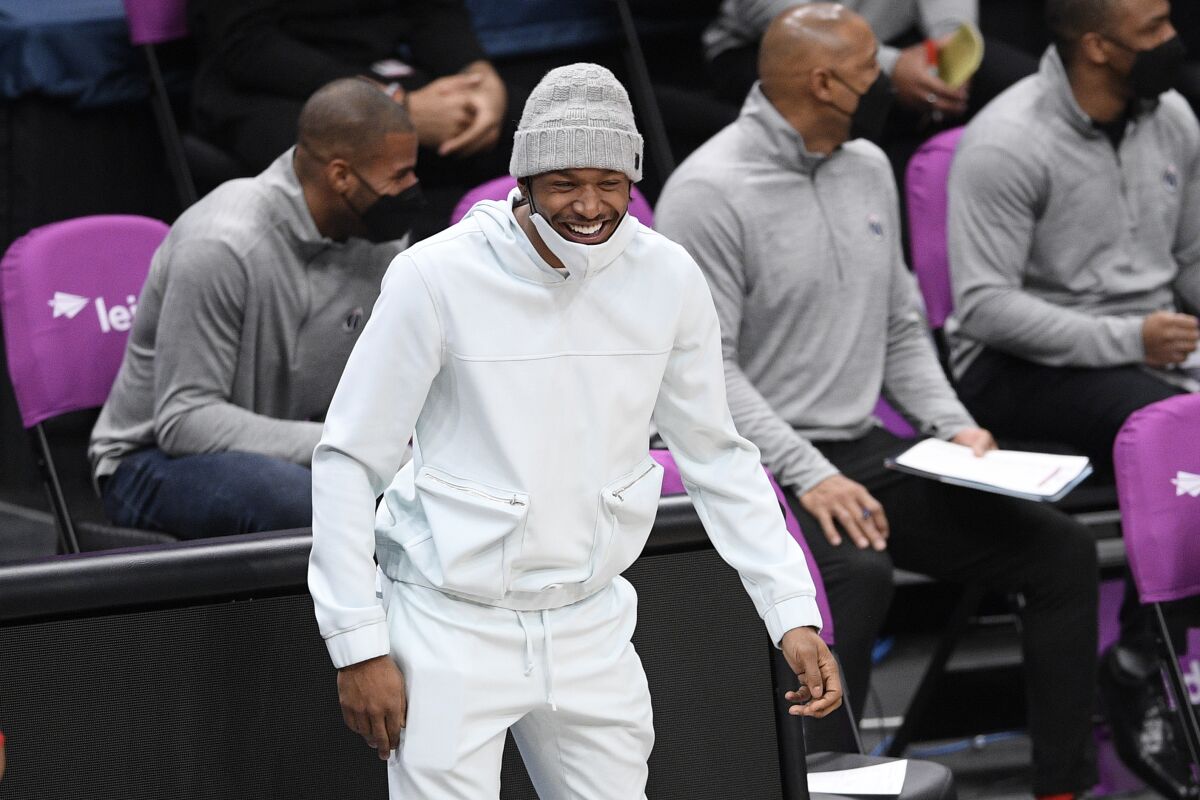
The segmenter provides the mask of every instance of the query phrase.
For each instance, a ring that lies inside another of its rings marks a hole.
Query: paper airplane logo
[[[48,305],[52,308],[53,318],[64,316],[72,320],[88,303],[88,298],[62,292],[55,292],[53,299],[48,301]]]
[[[1171,479],[1171,483],[1175,485],[1176,489],[1176,496],[1180,496],[1186,493],[1192,497],[1200,497],[1200,474],[1195,474],[1183,471],[1178,471],[1176,478]]]

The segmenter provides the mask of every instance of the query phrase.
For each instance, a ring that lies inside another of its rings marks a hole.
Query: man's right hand
[[[383,655],[339,669],[337,681],[339,698],[344,720],[349,728],[363,737],[369,746],[376,749],[381,760],[387,760],[389,753],[399,747],[401,730],[406,726],[406,693],[403,675],[389,655]]]
[[[932,71],[927,59],[926,47],[923,42],[901,50],[891,76],[898,102],[919,111],[938,111],[949,116],[960,116],[967,111],[968,91],[964,88],[952,88],[944,82]]]
[[[427,147],[438,148],[468,128],[475,116],[475,93],[484,79],[480,74],[462,73],[436,79],[420,89],[409,92],[406,99],[407,108],[421,144]]]
[[[863,549],[870,547],[878,551],[886,549],[889,527],[883,508],[862,485],[838,473],[824,480],[798,498],[804,509],[818,520],[828,541],[835,546],[840,545],[842,540],[835,522],[843,529],[858,548]]]
[[[1200,326],[1196,317],[1186,314],[1163,311],[1157,311],[1145,317],[1142,327],[1142,337],[1144,345],[1146,363],[1152,366],[1161,367],[1183,362],[1195,350],[1200,339]]]

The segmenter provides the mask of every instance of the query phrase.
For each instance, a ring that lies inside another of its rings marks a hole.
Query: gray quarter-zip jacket
[[[1173,90],[1138,108],[1117,150],[1076,103],[1058,52],[1052,47],[1044,54],[1039,72],[1007,89],[969,124],[956,154],[950,177],[948,239],[955,309],[947,324],[954,373],[960,377],[984,346],[1049,366],[1103,367],[1140,363],[1145,359],[1141,330],[1144,317],[1154,311],[1176,309],[1178,298],[1186,310],[1200,311],[1200,126],[1185,100]]]
[[[865,140],[852,140],[827,157],[808,152],[801,137],[754,85],[738,119],[695,152],[672,174],[656,207],[656,229],[687,247],[708,278],[721,325],[729,403],[738,430],[760,448],[764,461],[782,482],[804,492],[837,472],[809,440],[854,440],[881,423],[872,413],[881,391],[926,434],[948,439],[975,422],[954,395],[937,361],[916,287],[901,254],[897,197],[892,171],[882,151]]]
[[[238,450],[308,465],[339,376],[379,294],[381,278],[403,242],[376,245],[355,237],[339,244],[318,233],[292,165],[292,148],[258,176],[225,183],[180,215],[153,259],[117,379],[92,433],[89,452],[96,478],[111,474],[129,453],[155,445],[172,456]]]
[[[886,43],[914,28],[918,29],[925,36],[936,39],[953,32],[963,22],[978,23],[978,0],[845,0],[842,4],[860,14],[867,20],[880,43],[878,58],[881,66],[890,76],[901,50]],[[708,26],[702,37],[706,58],[710,61],[725,50],[757,43],[774,17],[786,9],[806,3],[801,0],[723,0],[717,18]]]

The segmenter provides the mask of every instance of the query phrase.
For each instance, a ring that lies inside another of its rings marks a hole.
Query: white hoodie
[[[675,458],[691,498],[717,551],[739,574],[774,642],[793,627],[822,625],[803,553],[788,532],[753,445],[736,433],[726,401],[718,320],[703,275],[686,250],[629,218],[603,251],[613,256],[563,276],[539,258],[513,216],[510,202],[485,201],[475,205],[462,222],[396,256],[383,281],[382,293],[343,373],[313,458],[313,543],[308,579],[321,632],[337,667],[389,653],[390,646],[384,612],[376,597],[374,556],[391,579],[427,586],[474,602],[518,610],[557,608],[602,590],[639,556],[655,519],[663,472],[647,453],[652,418]],[[399,468],[413,430],[413,461]]]

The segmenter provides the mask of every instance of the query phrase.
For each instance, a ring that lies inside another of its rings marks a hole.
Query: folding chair
[[[146,57],[151,85],[151,101],[166,153],[167,162],[182,208],[186,208],[197,200],[196,173],[201,173],[202,181],[208,189],[226,180],[249,174],[236,158],[210,143],[190,134],[181,134],[172,108],[156,50],[157,45],[185,38],[189,35],[186,16],[187,0],[123,0],[132,44],[141,47]]]
[[[502,176],[484,183],[468,191],[460,200],[452,212],[449,224],[453,225],[461,220],[475,203],[484,200],[505,200],[511,190],[517,186],[516,179],[510,176]],[[629,207],[629,213],[648,227],[653,227],[653,213],[649,203],[636,186],[632,190],[632,197]]]
[[[53,417],[103,405],[121,364],[139,296],[153,255],[169,229],[162,221],[136,216],[90,216],[37,227],[13,243],[0,261],[0,307],[9,373],[24,427],[28,430],[64,551],[79,552],[81,544],[47,440],[44,423]],[[90,536],[111,546],[172,541],[172,536],[107,526],[92,526]]]
[[[1128,562],[1142,603],[1153,606],[1160,658],[1175,709],[1180,718],[1193,768],[1193,782],[1200,769],[1200,729],[1161,604],[1200,595],[1200,395],[1190,394],[1170,398],[1133,412],[1120,430],[1114,445],[1114,466]]]
[[[805,720],[786,713],[786,704],[780,701],[785,691],[795,685],[795,676],[783,656],[771,643],[767,647],[774,679],[782,781],[786,797],[808,797],[807,772],[844,770],[888,762],[892,758],[863,755],[862,743],[846,698],[842,708],[816,724],[838,727],[839,735],[832,738],[838,752],[807,753],[805,739]],[[900,800],[954,800],[956,794],[952,776],[947,768],[935,763],[910,759],[903,791],[899,796]],[[782,490],[771,473],[764,468],[782,511],[787,529],[803,550],[816,590],[816,600],[824,622],[821,638],[833,648],[835,631],[820,572],[803,536],[798,521],[790,509]],[[664,469],[662,491],[664,497],[683,495],[685,491],[681,475],[669,450],[652,450],[651,454]],[[811,800],[839,800],[843,795],[813,794]]]

